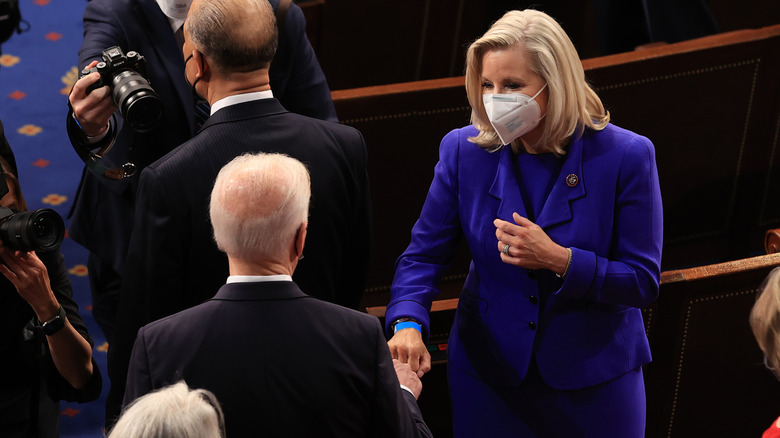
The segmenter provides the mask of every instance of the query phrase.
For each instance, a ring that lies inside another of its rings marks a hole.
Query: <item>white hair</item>
[[[182,381],[138,398],[126,409],[110,432],[107,438],[224,438],[225,434],[223,413],[214,394],[204,389],[191,389]]]
[[[287,251],[302,224],[307,221],[311,191],[309,174],[304,165],[297,160],[282,154],[272,154],[258,153],[239,156],[223,167],[218,174],[211,196],[210,214],[215,240],[219,248],[230,256],[247,261],[255,261],[275,258]]]

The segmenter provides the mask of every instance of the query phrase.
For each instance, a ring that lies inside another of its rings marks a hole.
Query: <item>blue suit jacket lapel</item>
[[[505,147],[496,153],[500,154],[496,174],[493,182],[489,190],[489,194],[501,201],[497,213],[497,218],[514,223],[512,215],[515,211],[522,216],[527,217],[527,213],[524,204],[513,168],[513,164],[514,156],[509,147]]]
[[[169,75],[173,80],[175,90],[181,101],[187,115],[190,130],[194,133],[194,103],[192,91],[184,79],[184,60],[182,51],[176,40],[169,21],[154,0],[140,0],[135,12],[141,15],[141,22],[148,24],[143,28],[149,39],[155,42],[153,46],[157,56],[156,60],[167,70]],[[151,84],[153,89],[156,84]]]
[[[585,181],[582,170],[582,160],[583,138],[579,138],[570,145],[566,159],[547,199],[536,221],[537,225],[546,230],[552,227],[572,220],[573,216],[570,204],[574,200],[586,196]],[[568,175],[574,175],[577,183],[571,186],[567,183]]]
[[[584,139],[580,138],[576,140],[570,145],[566,160],[562,167],[545,204],[537,217],[536,224],[545,229],[573,220],[573,217],[569,202],[585,196],[585,183],[582,171],[582,151]],[[501,201],[497,212],[498,218],[514,223],[511,213],[516,212],[522,216],[527,218],[527,213],[513,168],[514,157],[509,147],[501,149],[495,178],[489,191],[490,195]],[[569,186],[566,180],[568,175],[576,175],[577,183],[573,186]]]

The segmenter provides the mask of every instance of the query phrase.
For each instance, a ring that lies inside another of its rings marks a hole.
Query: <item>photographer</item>
[[[73,298],[71,284],[68,278],[62,255],[56,250],[38,253],[11,249],[8,241],[0,241],[0,304],[4,315],[0,337],[0,371],[3,381],[0,385],[0,429],[3,437],[59,437],[60,400],[83,402],[95,400],[100,394],[102,383],[101,375],[92,355],[92,342]],[[27,209],[15,171],[13,156],[7,145],[0,121],[0,171],[0,195],[0,206],[22,212]]]
[[[93,67],[105,49],[116,45],[126,52],[135,51],[146,57],[149,82],[162,101],[163,115],[156,129],[142,133],[130,128],[120,116],[109,125],[109,118],[116,109],[108,86],[87,93],[87,88],[99,79],[99,73],[93,73],[80,79],[75,85],[69,99],[85,141],[101,146],[115,139],[115,143],[105,156],[105,160],[120,166],[132,162],[136,170],[134,177],[113,181],[88,171],[84,172],[73,206],[70,233],[73,239],[90,251],[88,266],[93,300],[93,314],[110,344],[113,337],[113,325],[134,213],[138,176],[145,167],[191,138],[197,132],[196,115],[196,100],[192,88],[185,82],[180,29],[192,1],[152,0],[94,0],[88,3],[84,15],[84,39],[79,52],[79,68]],[[337,118],[326,80],[305,33],[305,21],[301,8],[289,1],[268,0],[279,15],[288,4],[284,28],[270,74],[273,93],[288,111],[335,122]],[[69,116],[67,122],[71,127],[76,124],[74,118]]]

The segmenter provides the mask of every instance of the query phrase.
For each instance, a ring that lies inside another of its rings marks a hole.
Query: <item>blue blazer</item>
[[[561,171],[536,221],[555,242],[573,250],[572,264],[564,282],[548,270],[530,271],[501,262],[493,222],[497,218],[513,222],[512,213],[527,214],[512,164],[514,158],[508,147],[491,154],[467,140],[479,132],[472,126],[450,132],[441,142],[439,163],[420,217],[413,229],[411,244],[398,260],[387,313],[388,326],[399,317],[412,317],[422,322],[426,336],[429,331],[428,311],[438,291],[438,280],[446,269],[461,237],[465,237],[473,258],[460,298],[448,345],[448,363],[487,382],[505,386],[518,386],[523,380],[533,357],[546,383],[559,389],[582,388],[610,380],[651,361],[640,309],[652,303],[658,295],[662,241],[662,206],[653,145],[648,139],[610,124],[602,131],[586,130],[582,137],[571,142]]]
[[[87,4],[84,14],[84,39],[79,52],[79,70],[94,59],[100,59],[103,49],[117,45],[126,52],[133,50],[144,56],[149,81],[164,103],[163,119],[157,129],[141,134],[128,127],[124,127],[122,117],[117,113],[117,142],[107,156],[113,163],[119,165],[131,160],[139,167],[136,176],[117,181],[105,179],[85,169],[73,206],[70,233],[74,239],[120,272],[124,266],[134,214],[135,197],[141,170],[195,135],[193,91],[184,78],[184,58],[167,17],[161,11],[155,0],[92,0]],[[289,9],[279,47],[269,73],[274,96],[288,111],[330,121],[337,121],[327,82],[305,33],[305,19],[300,8],[293,3]],[[280,1],[269,0],[275,10]]]

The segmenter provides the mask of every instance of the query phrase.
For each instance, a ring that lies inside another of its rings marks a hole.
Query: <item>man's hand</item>
[[[87,88],[92,85],[100,79],[100,73],[94,72],[76,81],[74,85],[73,89],[69,96],[69,100],[73,109],[73,113],[85,134],[91,137],[97,136],[103,133],[107,129],[110,117],[117,109],[111,97],[109,86],[104,86],[87,93]],[[93,60],[86,68],[92,68],[99,62]]]
[[[422,383],[417,375],[407,363],[403,363],[396,359],[393,359],[394,368],[400,384],[410,389],[417,400],[422,390]]]
[[[422,377],[427,372],[431,369],[431,357],[422,339],[421,333],[413,328],[408,328],[397,331],[394,335],[388,342],[389,349],[393,358],[409,365],[412,371],[416,372],[418,377]]]

